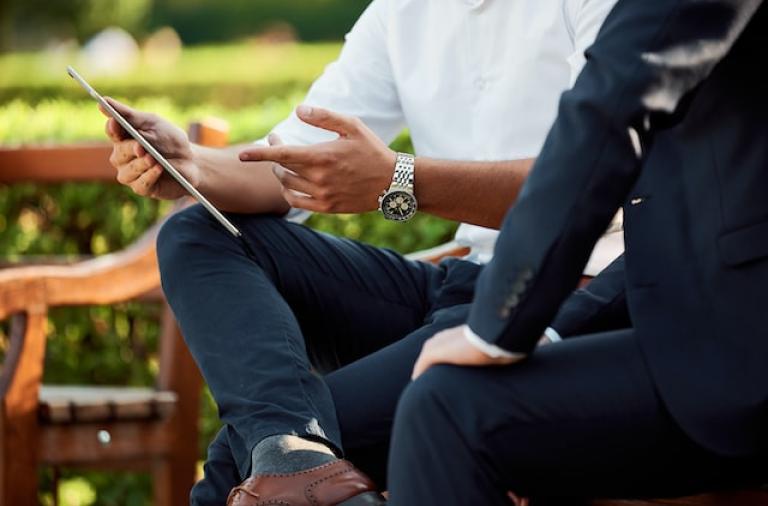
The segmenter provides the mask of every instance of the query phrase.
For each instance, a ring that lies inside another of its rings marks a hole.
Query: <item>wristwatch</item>
[[[385,219],[396,221],[406,221],[412,218],[415,214],[417,210],[417,201],[414,194],[414,178],[415,158],[413,155],[405,153],[397,153],[395,168],[392,182],[388,190],[383,191],[378,200],[379,208]]]

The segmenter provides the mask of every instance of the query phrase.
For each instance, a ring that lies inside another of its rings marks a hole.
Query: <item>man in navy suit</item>
[[[606,20],[574,89],[563,94],[558,117],[532,173],[504,224],[493,259],[480,276],[468,324],[438,334],[425,344],[411,383],[399,403],[390,459],[391,505],[508,505],[507,491],[548,499],[620,496],[675,495],[763,480],[768,476],[768,155],[768,55],[768,5],[760,0],[622,0]],[[592,247],[619,206],[624,208],[626,252],[587,287],[566,298],[575,286]],[[565,339],[532,351],[549,323]]]

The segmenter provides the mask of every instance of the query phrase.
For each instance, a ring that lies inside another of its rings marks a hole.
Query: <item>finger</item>
[[[137,158],[119,168],[117,175],[117,180],[122,184],[129,185],[158,163],[150,156],[145,154],[145,156]]]
[[[125,104],[117,100],[110,97],[104,97],[105,101],[116,111],[124,118],[130,122],[135,118],[137,114],[141,114],[136,110]],[[103,108],[100,104],[100,108],[105,115],[112,116]]]
[[[153,114],[137,110],[110,97],[104,97],[111,107],[114,109],[133,126],[137,128],[141,128],[152,122],[155,117]],[[105,112],[102,108],[103,114]]]
[[[240,152],[239,157],[241,161],[270,161],[278,163],[282,165],[298,165],[305,164],[311,161],[314,155],[314,151],[311,147],[301,146],[292,146],[280,145],[278,146],[254,146],[246,149]]]
[[[305,105],[299,105],[296,110],[297,116],[304,122],[317,127],[335,132],[343,136],[351,135],[359,132],[360,123],[357,118],[336,113],[326,109]]]
[[[422,354],[418,358],[414,366],[411,377],[412,380],[416,380],[420,376],[430,367],[433,365],[432,359],[427,355],[422,352]]]
[[[318,191],[319,189],[317,185],[293,172],[286,169],[278,164],[273,164],[273,172],[284,188],[300,192],[315,198],[318,197]]]
[[[159,165],[155,165],[150,169],[145,172],[138,178],[129,185],[136,194],[143,196],[149,196],[153,191],[153,187],[162,174],[162,169]]]
[[[114,144],[112,152],[110,156],[109,161],[116,169],[120,169],[124,165],[132,161],[137,158],[135,146],[137,145],[136,141],[130,140],[125,140]]]
[[[527,498],[523,498],[518,496],[512,492],[508,492],[508,496],[511,500],[515,506],[528,506],[529,502]]]
[[[119,142],[127,138],[128,138],[128,134],[113,118],[109,118],[105,125],[105,131],[109,139],[113,142]]]
[[[331,210],[324,204],[309,196],[299,194],[292,190],[284,188],[282,192],[283,197],[292,208],[302,209],[314,212],[322,213],[326,213]]]
[[[412,380],[415,380],[433,365],[437,363],[434,352],[435,350],[430,340],[425,342],[421,352],[414,366],[412,374]]]

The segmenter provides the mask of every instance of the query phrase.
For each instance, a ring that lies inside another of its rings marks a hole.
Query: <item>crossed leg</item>
[[[226,427],[211,445],[205,481],[193,490],[194,504],[221,504],[230,487],[249,475],[252,448],[265,437],[277,434],[295,434],[324,441],[340,453],[347,446],[351,455],[375,455],[384,462],[386,442],[397,398],[409,380],[410,370],[423,341],[442,328],[458,324],[461,318],[453,307],[470,301],[479,266],[457,260],[438,267],[408,260],[393,252],[326,235],[270,216],[232,216],[244,234],[243,242],[229,235],[198,205],[172,217],[159,234],[158,249],[163,286],[192,353],[210,387]],[[354,362],[380,351],[380,359],[359,364]],[[383,409],[389,414],[381,418],[367,407]],[[236,482],[223,486],[237,475]],[[203,497],[217,498],[203,503]]]

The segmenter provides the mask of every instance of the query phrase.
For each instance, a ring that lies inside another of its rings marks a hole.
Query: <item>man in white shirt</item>
[[[192,491],[194,504],[222,504],[230,487],[253,475],[230,495],[230,504],[258,504],[256,497],[308,505],[290,491],[324,482],[319,504],[381,504],[370,481],[339,457],[342,451],[383,486],[386,452],[395,405],[426,337],[464,321],[481,264],[489,260],[502,217],[515,198],[555,116],[558,97],[573,81],[583,63],[583,55],[615,0],[560,0],[553,2],[494,0],[374,0],[349,34],[339,59],[314,83],[298,112],[276,126],[268,143],[287,145],[213,150],[191,145],[180,130],[161,119],[114,103],[217,206],[229,214],[245,235],[235,240],[198,206],[171,217],[157,241],[163,286],[193,354],[211,388],[225,426],[210,448],[205,479]],[[306,211],[365,212],[382,206],[383,219],[407,219],[414,209],[462,222],[456,240],[472,249],[470,255],[434,266],[408,260],[392,252],[317,233],[295,223]],[[175,199],[184,193],[112,120],[106,129],[116,145],[111,162],[118,168],[118,179],[141,195]],[[621,252],[616,233],[595,251],[591,273],[599,270]],[[419,158],[395,154],[386,145],[407,125]]]

